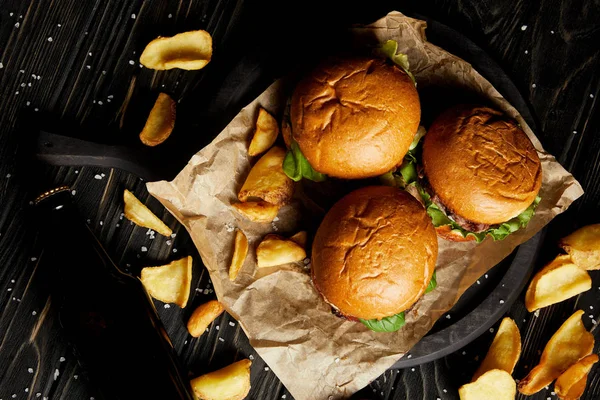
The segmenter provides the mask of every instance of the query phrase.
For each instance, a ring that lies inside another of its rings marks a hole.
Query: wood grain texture
[[[556,254],[556,240],[580,226],[600,221],[600,108],[598,104],[600,57],[600,6],[598,2],[485,0],[399,2],[385,1],[367,5],[335,2],[327,7],[318,1],[254,3],[230,0],[156,1],[126,0],[0,0],[0,257],[0,399],[99,399],[65,341],[36,263],[43,250],[36,232],[26,225],[33,184],[38,180],[71,185],[80,210],[117,264],[136,275],[143,266],[154,265],[188,254],[195,258],[192,298],[184,310],[156,303],[160,315],[191,377],[213,370],[244,357],[253,357],[251,399],[292,398],[253,350],[243,332],[231,317],[223,313],[204,336],[193,340],[184,329],[192,307],[214,297],[208,275],[200,264],[198,254],[185,230],[147,192],[140,178],[117,170],[94,168],[45,168],[32,174],[17,163],[24,147],[20,124],[31,121],[61,128],[61,132],[101,142],[133,144],[158,92],[165,91],[179,101],[177,125],[171,139],[191,141],[190,154],[206,143],[248,102],[270,83],[298,63],[327,52],[343,25],[371,22],[391,10],[412,11],[427,15],[465,34],[488,52],[507,72],[530,103],[540,128],[537,134],[546,149],[553,154],[578,178],[587,193],[549,225],[544,249],[536,269]],[[494,336],[490,331],[466,347],[441,360],[405,370],[390,370],[353,397],[359,399],[458,399],[457,388],[470,380]],[[523,340],[523,354],[513,376],[521,379],[538,361],[544,345],[561,323],[577,308],[586,310],[585,324],[600,338],[595,321],[600,319],[600,273],[593,272],[593,289],[577,298],[541,310],[538,317],[525,311],[522,295],[507,314],[518,323]],[[213,61],[202,71],[153,71],[141,68],[137,60],[145,44],[158,35],[166,36],[189,29],[207,29],[216,43]],[[176,238],[150,238],[143,229],[122,218],[122,189],[129,188],[176,232]],[[600,372],[593,368],[583,400],[600,398]],[[535,395],[518,399],[555,399],[552,386]],[[243,64],[260,61],[262,70],[244,70]]]

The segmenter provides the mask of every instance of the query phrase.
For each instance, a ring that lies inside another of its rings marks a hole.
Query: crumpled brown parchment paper
[[[301,219],[299,202],[295,201],[281,210],[277,221],[272,224],[251,223],[240,216],[229,206],[234,202],[253,162],[247,151],[259,105],[280,117],[286,98],[283,81],[274,82],[264,93],[243,109],[215,139],[212,143],[199,151],[173,181],[149,182],[147,187],[151,194],[160,200],[188,230],[210,274],[217,296],[230,314],[238,320],[256,350],[297,400],[337,399],[349,396],[383,373],[409,350],[478,278],[508,255],[520,244],[528,240],[583,193],[581,186],[551,155],[545,152],[537,138],[518,113],[493,87],[466,62],[427,42],[425,37],[426,23],[392,11],[385,17],[369,25],[353,28],[353,34],[358,41],[394,39],[399,43],[398,51],[408,55],[412,71],[420,86],[440,84],[470,89],[490,99],[494,104],[520,123],[538,151],[543,167],[542,200],[527,228],[511,235],[503,241],[494,242],[490,237],[478,245],[474,243],[453,243],[439,239],[439,256],[437,264],[437,289],[423,297],[407,315],[407,323],[400,331],[393,333],[374,333],[359,323],[345,321],[335,316],[313,288],[308,274],[301,268],[288,267],[266,273],[256,271],[254,248],[264,235],[274,231],[294,233]],[[251,244],[251,249],[237,280],[233,283],[228,280],[228,269],[233,249],[234,228],[243,229]]]

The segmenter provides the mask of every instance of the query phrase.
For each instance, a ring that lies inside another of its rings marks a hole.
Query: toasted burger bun
[[[470,105],[460,105],[445,111],[433,122],[424,139],[422,159],[425,175],[431,187],[446,207],[457,215],[474,222],[484,224],[497,224],[505,222],[518,215],[530,206],[535,199],[541,187],[542,175],[541,163],[533,145],[525,133],[518,127],[516,123],[499,112],[490,108]]]
[[[424,293],[433,274],[437,258],[438,248],[436,233],[431,221],[422,205],[408,193],[397,188],[382,186],[371,186],[355,190],[338,201],[327,213],[316,233],[312,249],[312,276],[314,285],[328,303],[341,313],[351,318],[370,319],[379,319],[397,314],[411,307]]]
[[[418,94],[410,77],[400,68],[384,59],[362,58],[334,58],[324,62],[298,83],[292,95],[290,115],[292,134],[304,155],[315,170],[333,177],[349,179],[373,177],[387,172],[402,162],[419,126],[421,112]]]

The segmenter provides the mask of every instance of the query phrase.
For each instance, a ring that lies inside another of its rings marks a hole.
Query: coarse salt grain
[[[48,42],[52,42],[53,41],[52,37],[48,37],[47,41],[48,39]]]
[[[30,374],[34,372],[33,368],[28,368],[27,372],[28,370],[28,374],[29,372]]]
[[[142,246],[141,249],[142,252],[147,252],[148,250],[146,246]]]
[[[32,311],[32,315],[34,316],[38,314],[37,313],[36,311]]]
[[[410,353],[408,356],[407,354],[407,359],[413,358],[412,357],[412,356]]]
[[[60,373],[58,369],[55,369],[54,374],[54,381],[56,381]]]
[[[132,65],[136,64],[135,63],[134,60],[129,60],[129,64]]]
[[[172,14],[168,14],[168,18],[172,18]]]
[[[230,326],[234,327],[235,325],[235,323],[230,321],[229,324]]]
[[[537,85],[534,83],[533,85],[532,83],[532,88],[536,88]]]
[[[524,50],[526,51],[523,53],[528,54],[529,53],[528,50]]]
[[[264,367],[264,371],[269,371],[269,367]]]
[[[170,308],[170,304],[164,304],[164,308],[166,309]]]
[[[336,357],[334,361],[335,363],[339,363],[340,362],[340,358],[338,357]]]
[[[251,360],[254,360],[254,356],[251,354],[251,356],[250,354],[248,358]]]
[[[535,317],[539,317],[540,313],[540,310],[539,309],[535,311],[534,315]]]
[[[131,18],[134,19],[136,18],[136,14],[132,13],[134,14],[131,14]]]
[[[217,331],[220,330],[220,326],[218,325],[216,325],[215,328]]]
[[[466,351],[463,351],[462,354],[463,356],[466,355]]]
[[[505,303],[504,300],[500,300],[499,302],[500,304],[504,304]]]
[[[489,331],[490,333],[494,333],[494,328],[490,328]]]
[[[65,357],[60,357],[59,361],[62,362],[64,362],[66,360]]]
[[[166,243],[169,247],[172,243],[172,241],[171,240],[167,240]]]
[[[415,370],[415,368],[411,368],[411,371],[414,372]]]
[[[226,341],[222,338],[220,337],[219,337],[218,340],[222,342]]]
[[[522,25],[521,28],[522,31],[525,31],[527,29],[527,25]]]
[[[172,251],[174,252],[172,253],[177,253],[178,250],[175,248],[174,247]]]
[[[480,280],[477,280],[477,284],[479,285],[480,284]]]
[[[448,313],[448,315],[446,315],[446,319],[451,319],[451,317]]]
[[[100,180],[102,179],[102,176],[98,174],[97,173],[94,177],[95,179]]]
[[[14,26],[15,28],[19,28],[20,24],[19,22],[16,22]]]

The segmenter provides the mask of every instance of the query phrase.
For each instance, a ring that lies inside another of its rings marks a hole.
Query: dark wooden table
[[[180,101],[176,134],[197,136],[189,139],[198,145],[208,142],[241,108],[300,59],[325,51],[334,32],[352,23],[368,23],[394,10],[424,14],[460,31],[486,50],[506,71],[529,102],[539,126],[537,134],[543,144],[582,184],[587,194],[549,225],[538,268],[556,254],[556,240],[579,226],[600,221],[600,108],[597,100],[600,95],[600,5],[598,1],[516,0],[481,0],[445,1],[336,3],[325,7],[323,1],[283,2],[248,2],[229,0],[184,1],[98,0],[0,0],[0,283],[0,399],[74,399],[99,398],[62,335],[50,298],[43,292],[31,290],[38,275],[36,268],[43,247],[36,231],[26,224],[26,207],[32,196],[20,176],[18,147],[24,133],[17,129],[25,119],[60,128],[64,134],[111,143],[133,143],[158,91],[165,91]],[[251,399],[292,398],[285,388],[254,352],[241,329],[229,315],[222,315],[207,334],[198,339],[189,338],[184,324],[194,306],[214,297],[208,276],[186,231],[146,192],[144,180],[116,169],[85,167],[49,167],[40,172],[38,178],[71,185],[83,215],[115,261],[134,275],[145,265],[155,265],[188,253],[195,258],[193,293],[187,309],[165,308],[157,301],[158,311],[191,377],[218,368],[242,357],[253,357]],[[488,332],[468,346],[440,360],[414,368],[388,371],[355,396],[369,399],[458,399],[457,388],[469,380],[494,336]],[[592,272],[593,289],[581,296],[542,310],[537,317],[525,311],[522,295],[508,313],[520,326],[524,351],[513,376],[522,378],[538,361],[543,346],[560,324],[577,308],[586,310],[585,323],[600,338],[594,322],[600,318],[600,273]],[[191,29],[206,29],[214,36],[215,48],[214,59],[205,70],[156,72],[141,68],[137,60],[146,43],[158,35],[169,35]],[[123,187],[132,190],[178,234],[174,239],[146,236],[146,230],[121,219]],[[592,370],[584,399],[600,399],[600,367]],[[556,399],[551,387],[530,398],[535,399]],[[261,63],[258,70],[239,69],[248,62]]]

